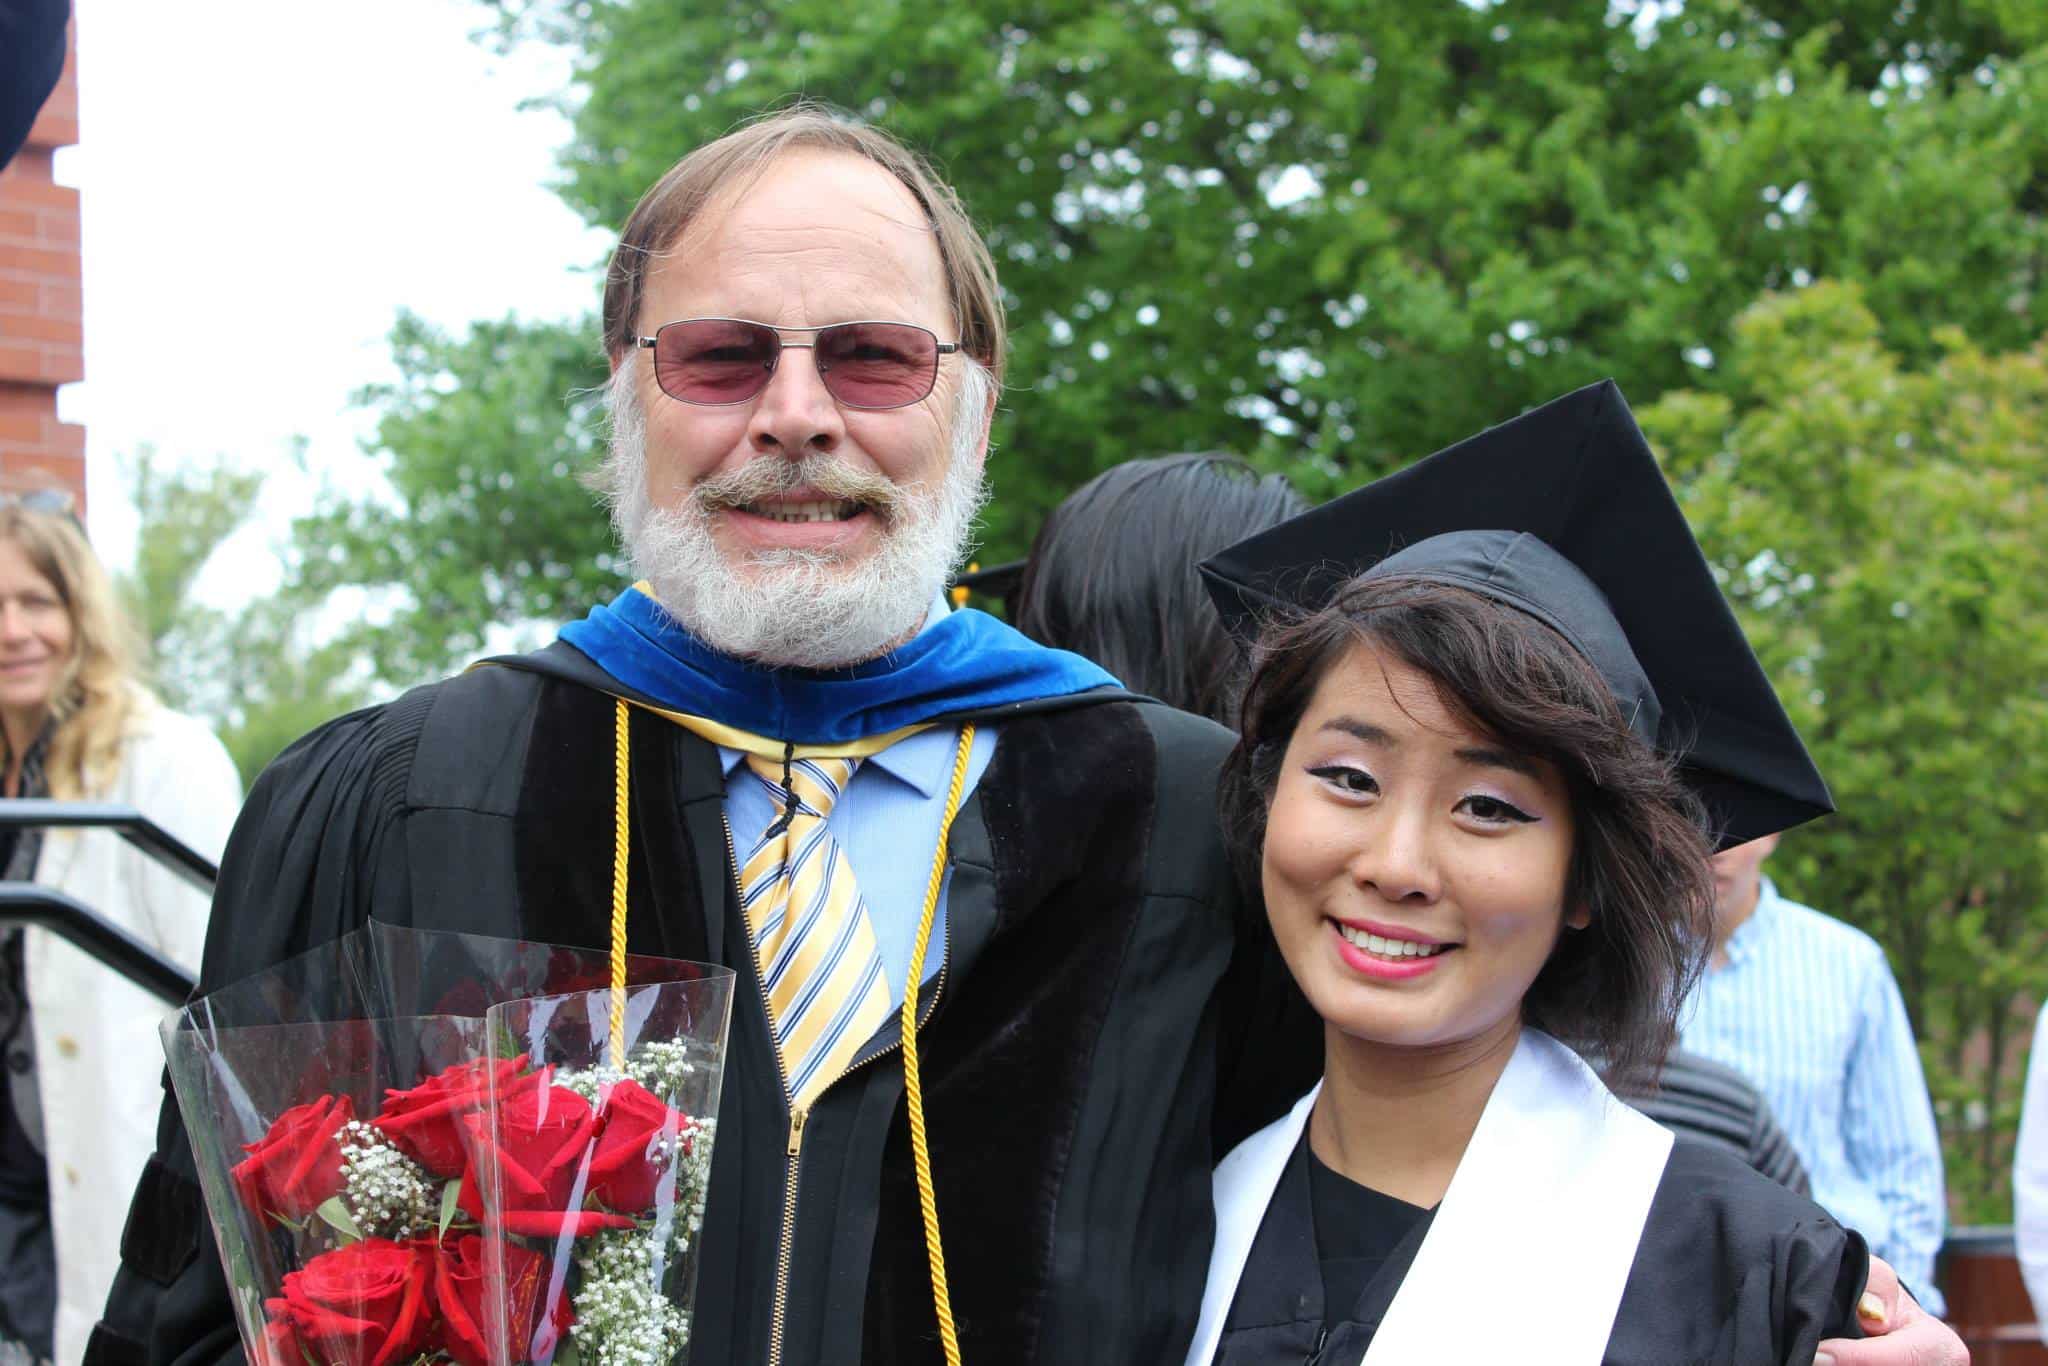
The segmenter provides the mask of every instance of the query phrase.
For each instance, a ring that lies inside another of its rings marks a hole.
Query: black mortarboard
[[[1681,759],[1683,775],[1707,803],[1726,847],[1794,826],[1834,810],[1828,791],[1747,643],[1616,384],[1607,380],[1566,395],[1233,546],[1201,565],[1213,598],[1232,634],[1249,643],[1270,608],[1320,608],[1352,577],[1400,574],[1466,587],[1527,613],[1556,629],[1600,671],[1643,739]]]

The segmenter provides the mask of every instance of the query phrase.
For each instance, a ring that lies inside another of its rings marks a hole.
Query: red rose
[[[271,1316],[265,1327],[265,1354],[260,1366],[305,1366],[306,1355],[286,1309],[286,1302],[280,1298],[265,1300],[265,1310]]]
[[[482,1108],[493,1081],[502,1086],[516,1078],[525,1066],[525,1057],[495,1064],[481,1058],[448,1067],[434,1077],[408,1090],[387,1090],[385,1101],[373,1123],[391,1142],[437,1177],[448,1178],[459,1175],[467,1164],[460,1121],[462,1116]]]
[[[616,1083],[604,1098],[601,1113],[602,1129],[590,1164],[589,1191],[606,1208],[628,1213],[645,1213],[653,1208],[662,1176],[673,1168],[673,1155],[679,1145],[686,1149],[691,1120],[631,1079]]]
[[[326,1366],[383,1366],[407,1360],[427,1347],[434,1324],[429,1301],[433,1268],[431,1258],[417,1247],[371,1238],[324,1253],[284,1277],[282,1298],[268,1301],[274,1317],[286,1319],[308,1356]]]
[[[548,1082],[548,1072],[530,1074],[536,1084],[501,1094],[494,1131],[485,1114],[473,1113],[464,1119],[473,1144],[495,1150],[502,1202],[499,1224],[508,1233],[548,1237],[565,1232],[582,1237],[602,1230],[634,1227],[632,1218],[580,1208],[589,1188],[587,1169],[599,1127],[597,1116],[579,1094]],[[462,1181],[459,1206],[474,1219],[484,1219],[475,1162]]]
[[[488,1275],[489,1245],[483,1237],[473,1234],[435,1245],[435,1297],[441,1320],[440,1345],[462,1366],[489,1366],[485,1328],[493,1278]],[[501,1247],[504,1261],[503,1303],[507,1312],[508,1335],[516,1359],[547,1360],[573,1318],[565,1285],[558,1288],[553,1310],[543,1322],[539,1311],[548,1276],[547,1258],[529,1248],[507,1243]]]
[[[353,1116],[353,1103],[349,1097],[328,1096],[291,1109],[279,1116],[259,1143],[242,1145],[249,1156],[229,1173],[242,1200],[253,1209],[301,1219],[343,1189],[342,1157],[336,1135]]]

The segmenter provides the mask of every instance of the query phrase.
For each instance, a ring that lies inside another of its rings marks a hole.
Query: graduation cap
[[[1639,736],[1680,761],[1683,777],[1707,803],[1724,849],[1834,811],[1829,793],[1758,663],[1617,386],[1610,380],[1575,391],[1235,545],[1200,566],[1212,596],[1232,635],[1249,644],[1272,609],[1320,609],[1352,578],[1401,575],[1466,588],[1534,617],[1561,633],[1603,676]]]

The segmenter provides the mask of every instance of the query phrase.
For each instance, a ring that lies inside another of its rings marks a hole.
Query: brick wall
[[[51,172],[53,151],[78,140],[75,31],[61,81],[44,106],[20,154],[0,172],[0,489],[14,491],[56,485],[72,490],[82,514],[85,488],[85,435],[82,427],[57,421],[56,387],[83,378],[80,207],[78,191],[54,184]]]

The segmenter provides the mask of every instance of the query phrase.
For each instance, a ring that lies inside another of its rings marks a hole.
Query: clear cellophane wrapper
[[[580,1363],[681,1360],[686,1347],[695,1247],[718,1099],[731,981],[729,969],[674,960],[627,958],[625,992],[613,992],[605,954],[525,942],[371,925],[195,1001],[164,1024],[165,1052],[249,1359],[264,1366],[416,1366],[420,1363]],[[634,1285],[659,1287],[666,1357],[628,1351],[604,1296],[621,1278],[601,1273],[628,1243],[663,1249]],[[546,1162],[535,1162],[535,1142],[558,1139]],[[490,1013],[518,1003],[532,1008],[498,1019]],[[537,1047],[505,1048],[513,1037],[532,1037]],[[582,1001],[601,1015],[593,1035]]]

